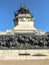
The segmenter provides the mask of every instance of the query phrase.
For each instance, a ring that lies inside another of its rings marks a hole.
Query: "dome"
[[[30,12],[28,8],[26,6],[22,5],[21,6],[17,12],[17,13],[15,11],[15,17],[19,15],[18,14],[29,14],[33,17]]]

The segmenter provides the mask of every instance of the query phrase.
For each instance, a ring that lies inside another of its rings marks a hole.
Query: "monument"
[[[34,18],[32,14],[31,14],[29,10],[26,6],[22,5],[20,9],[19,7],[19,11],[18,9],[17,13],[15,12],[14,27],[10,30],[5,31],[7,32],[0,32],[0,59],[6,60],[4,59],[8,60],[9,59],[15,60],[14,59],[18,60],[22,59],[20,60],[24,60],[28,59],[26,60],[39,59],[49,59],[49,34],[45,32],[43,32],[39,30],[37,30],[34,26]]]

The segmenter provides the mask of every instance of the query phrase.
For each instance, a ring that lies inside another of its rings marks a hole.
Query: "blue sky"
[[[13,18],[14,20],[14,11],[16,11],[20,8],[21,4],[21,3],[26,4],[28,8],[29,8],[32,15],[34,16],[35,20],[35,26],[36,28],[41,30],[44,31],[49,31],[49,0],[0,0],[0,31],[6,31],[8,29],[12,29],[14,25]]]

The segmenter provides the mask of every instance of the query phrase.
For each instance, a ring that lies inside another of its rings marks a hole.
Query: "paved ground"
[[[20,61],[16,60],[4,60],[6,61],[0,60],[0,65],[49,65],[49,60],[18,60]]]

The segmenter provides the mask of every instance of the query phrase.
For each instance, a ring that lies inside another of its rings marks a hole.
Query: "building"
[[[20,33],[34,33],[39,34],[43,34],[45,33],[41,31],[36,29],[34,26],[34,20],[33,16],[30,12],[28,8],[26,6],[22,5],[21,7],[17,12],[17,14],[15,11],[15,13],[14,26],[12,30],[8,30],[5,32],[0,32],[0,34],[3,34],[1,35],[6,34],[4,35],[8,34],[7,35],[9,34]]]
[[[9,30],[8,30],[5,32],[0,32],[0,50],[1,48],[0,52],[1,56],[0,54],[0,59],[14,59],[18,60],[21,59],[25,60],[28,59],[26,60],[37,59],[47,59],[45,58],[49,59],[49,41],[48,43],[49,36],[46,34],[44,34],[46,33],[39,30],[37,30],[34,26],[34,19],[28,8],[26,6],[22,5],[21,8],[16,12],[18,13],[15,12],[14,26],[13,29]]]

